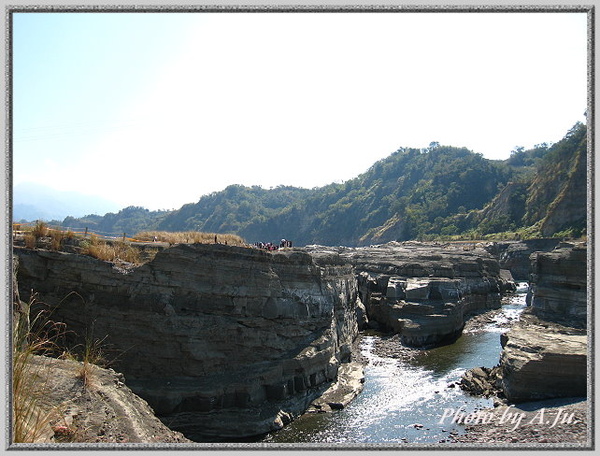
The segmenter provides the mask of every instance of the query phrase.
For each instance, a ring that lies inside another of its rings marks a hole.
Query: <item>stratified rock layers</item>
[[[27,298],[29,289],[39,293],[39,298],[54,308],[53,319],[65,322],[71,331],[100,340],[115,353],[114,368],[125,374],[128,386],[147,401],[168,425],[195,440],[234,439],[278,429],[304,410],[336,378],[338,367],[350,358],[351,344],[357,333],[356,315],[357,286],[352,267],[334,255],[316,260],[304,252],[289,251],[273,254],[253,249],[213,245],[179,245],[158,253],[153,261],[124,274],[110,264],[84,256],[55,252],[14,249],[19,261],[18,277],[21,294]]]
[[[559,397],[582,397],[587,395],[588,349],[587,324],[587,250],[585,244],[573,245],[563,245],[551,252],[539,252],[532,254],[532,272],[528,303],[531,307],[524,314],[521,319],[502,339],[503,349],[501,360],[503,390],[507,398],[514,402]]]
[[[532,308],[534,314],[544,319],[561,323],[574,327],[583,328],[587,326],[587,248],[585,244],[565,244],[550,252],[537,252],[531,255],[531,283],[528,303]]]
[[[361,248],[328,248],[354,265],[358,275],[360,297],[366,308],[369,322],[376,321],[379,327],[399,334],[403,344],[414,346],[430,346],[452,341],[460,336],[467,316],[470,312],[501,307],[501,293],[508,285],[503,277],[497,260],[481,247],[457,244],[393,243]],[[325,247],[311,246],[310,250],[316,255],[323,255]]]
[[[585,397],[587,393],[587,336],[584,331],[542,321],[531,315],[523,315],[518,323],[507,333],[502,336],[503,349],[500,361],[503,393],[510,402],[520,402],[560,397]]]

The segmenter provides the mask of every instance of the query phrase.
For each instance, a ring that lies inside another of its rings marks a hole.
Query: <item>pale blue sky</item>
[[[13,120],[13,183],[36,182],[62,190],[76,190],[105,197],[123,205],[141,205],[150,209],[175,208],[233,183],[269,187],[283,184],[310,187],[350,179],[402,146],[425,147],[432,141],[466,147],[489,158],[506,159],[514,147],[557,141],[578,121],[582,121],[587,106],[586,13],[401,13],[14,13]]]

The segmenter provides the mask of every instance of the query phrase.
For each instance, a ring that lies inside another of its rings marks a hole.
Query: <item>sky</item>
[[[354,178],[401,147],[426,147],[432,142],[466,148],[492,159],[507,159],[514,148],[559,141],[578,120],[584,122],[587,105],[587,13],[527,12],[498,12],[256,13],[206,12],[184,13],[44,13],[26,12],[13,14],[12,108],[13,186],[29,181],[56,189],[101,196],[123,206],[138,205],[152,210],[176,208],[232,184],[259,185],[265,188],[287,185],[311,188]]]

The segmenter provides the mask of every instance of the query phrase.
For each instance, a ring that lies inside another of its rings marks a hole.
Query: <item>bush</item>
[[[35,225],[32,230],[32,232],[33,236],[37,239],[48,236],[48,227],[46,223],[42,221],[37,221]]]

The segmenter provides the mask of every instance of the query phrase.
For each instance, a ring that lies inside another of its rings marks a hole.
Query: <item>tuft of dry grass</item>
[[[24,235],[24,240],[26,248],[31,249],[35,249],[37,244],[37,239],[33,234],[29,233],[28,233]]]
[[[48,438],[49,425],[57,416],[57,410],[49,410],[42,404],[44,396],[49,389],[49,375],[42,364],[32,362],[34,355],[46,355],[55,351],[56,347],[55,339],[64,333],[64,325],[48,320],[46,312],[40,311],[32,320],[30,316],[31,308],[36,302],[36,295],[32,294],[28,304],[20,301],[14,303],[15,309],[13,313],[12,368],[12,421],[11,426],[13,443],[35,443]]]
[[[106,366],[107,362],[104,355],[103,344],[107,336],[102,339],[94,339],[89,335],[86,336],[81,356],[82,357],[81,366],[76,373],[76,377],[82,380],[84,388],[89,388],[92,386],[93,372],[94,366]]]
[[[49,229],[47,223],[42,221],[37,221],[31,232],[37,239],[48,236]]]
[[[51,250],[58,251],[60,250],[63,241],[66,237],[64,231],[58,230],[50,230],[51,248]]]
[[[176,232],[154,231],[144,231],[136,234],[134,239],[142,241],[152,241],[155,239],[159,242],[167,242],[170,244],[214,244],[216,238],[216,243],[237,246],[246,246],[247,244],[244,239],[237,235],[231,234],[224,234],[200,232],[196,231]]]
[[[140,264],[142,263],[139,249],[121,241],[102,241],[96,238],[88,242],[81,244],[82,249],[81,253],[91,256],[104,261],[109,261],[113,262],[119,260],[135,264]]]

